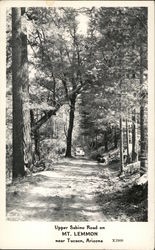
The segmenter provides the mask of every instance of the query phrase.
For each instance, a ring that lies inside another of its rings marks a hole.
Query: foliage
[[[139,109],[141,101],[142,90],[144,87],[146,92],[147,76],[148,75],[144,74],[145,79],[143,87],[140,82],[140,43],[143,48],[143,70],[146,74],[147,64],[147,12],[145,8],[101,8],[97,9],[93,8],[89,14],[90,21],[89,25],[87,45],[87,51],[89,51],[89,60],[91,69],[96,78],[94,86],[83,93],[82,92],[81,125],[84,133],[87,138],[91,133],[91,139],[96,140],[97,135],[99,138],[98,146],[100,146],[101,139],[105,141],[104,135],[107,130],[108,141],[114,138],[114,134],[109,133],[109,127],[116,127],[118,131],[120,112],[121,112],[124,120],[126,118],[130,121],[132,121],[132,112],[133,108]],[[145,95],[145,100],[143,99],[146,103],[146,93]]]
[[[32,126],[32,134],[38,130],[40,134],[40,143],[50,137],[49,119],[57,114],[58,134],[57,142],[59,149],[66,148],[65,144],[69,135],[70,121],[69,117],[71,108],[74,109],[74,115],[72,127],[70,130],[70,139],[69,144],[74,148],[81,144],[88,156],[91,152],[97,151],[102,147],[106,150],[118,146],[120,137],[119,123],[120,113],[122,114],[123,120],[127,119],[132,123],[132,110],[136,107],[137,113],[142,102],[146,105],[147,101],[147,8],[84,8],[80,9],[68,8],[34,8],[27,8],[26,13],[22,17],[22,24],[27,26],[27,37],[29,72],[29,84],[30,102],[29,109],[34,111],[34,122]],[[8,9],[7,16],[7,128],[7,134],[10,139],[12,118],[11,99],[12,91],[11,86],[12,42],[11,37],[12,33],[11,28],[11,13]],[[87,32],[83,33],[79,31],[81,15],[87,18]],[[65,106],[68,108],[65,117],[61,118],[61,109]],[[141,79],[141,69],[142,67],[143,75],[143,84],[140,83]],[[54,152],[55,146],[51,146],[51,152]],[[52,138],[50,144],[56,145]],[[63,147],[58,139],[61,138]],[[43,145],[39,150],[44,151]],[[140,126],[140,121],[138,121],[138,129]],[[73,108],[73,100],[76,106]],[[52,157],[55,157],[56,151]],[[144,62],[140,65],[141,60]]]

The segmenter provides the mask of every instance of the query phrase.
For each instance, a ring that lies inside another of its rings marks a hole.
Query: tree
[[[72,72],[73,66],[69,65],[68,58],[66,54],[66,50],[68,51],[67,45],[68,41],[63,38],[63,32],[65,32],[65,29],[62,17],[58,13],[55,9],[32,9],[30,8],[27,14],[30,19],[35,19],[34,31],[32,33],[31,39],[29,42],[33,48],[33,52],[36,48],[35,56],[34,57],[37,62],[37,69],[38,73],[37,82],[42,86],[46,88],[51,92],[50,99],[52,100],[50,105],[52,106],[50,111],[46,112],[44,111],[45,114],[38,120],[33,124],[32,129],[33,133],[41,127],[52,115],[54,115],[65,102],[70,102],[72,107],[74,103],[73,98],[76,94],[74,88],[73,92],[68,90],[67,81],[69,81],[69,86],[72,81],[71,78],[73,76]],[[68,137],[68,142],[72,133],[72,129],[68,129],[71,133]],[[44,17],[44,21],[43,23],[39,16]],[[55,33],[55,36],[51,30],[51,25]],[[38,29],[38,23],[41,26]],[[55,20],[53,20],[53,16],[55,16]],[[62,24],[62,28],[60,27],[60,23]],[[72,114],[74,109],[73,107],[71,114]],[[61,10],[62,14],[65,11]],[[71,122],[69,126],[71,128]],[[59,33],[62,32],[62,35]],[[64,46],[65,43],[66,49]]]
[[[25,166],[29,168],[32,162],[31,143],[31,135],[30,118],[29,103],[28,80],[28,70],[27,47],[27,40],[26,29],[23,33],[24,30],[21,24],[21,19],[24,14],[25,10],[24,8],[12,8],[12,75],[13,97],[13,178],[20,176],[24,176],[25,172]]]
[[[145,120],[147,115],[146,112],[147,104],[146,106],[147,97],[147,93],[145,88],[143,87],[145,86],[144,79],[144,73],[143,58],[147,57],[146,56],[143,51],[142,42],[141,40],[140,51],[140,82],[141,88],[140,111],[140,135],[141,147],[140,158],[141,162],[140,173],[142,175],[147,172],[147,143],[147,129],[145,124],[146,124]],[[141,39],[141,36],[140,37]]]
[[[126,139],[127,153],[127,163],[130,163],[130,159],[129,150],[129,130],[128,123],[128,119],[126,119]]]
[[[25,171],[24,170],[24,150],[23,145],[24,147],[23,140],[24,142],[23,123],[23,116],[22,95],[22,84],[21,63],[22,48],[21,31],[21,9],[19,8],[12,8],[12,75],[13,97],[13,178],[15,178],[19,176],[24,176]]]
[[[59,8],[59,12],[55,8],[50,10],[46,9],[37,9],[31,10],[31,17],[33,11],[38,13],[39,10],[40,15],[44,16],[44,22],[41,23],[41,21],[37,16],[36,24],[37,22],[36,32],[33,32],[30,42],[31,46],[33,46],[33,51],[36,47],[37,66],[37,70],[39,70],[39,76],[37,81],[40,85],[45,87],[50,90],[53,95],[51,99],[54,99],[53,105],[53,109],[45,114],[41,119],[36,122],[32,128],[33,131],[37,129],[53,115],[62,105],[67,103],[70,108],[69,117],[70,115],[67,134],[66,157],[71,157],[72,134],[73,130],[74,122],[74,115],[76,104],[77,97],[89,83],[87,75],[85,70],[84,57],[84,45],[85,41],[83,36],[78,34],[78,25],[77,18],[79,11],[72,8]],[[51,32],[51,25],[55,33]],[[38,22],[40,26],[38,29]],[[30,17],[30,14],[27,15]]]
[[[138,160],[138,156],[137,143],[137,117],[136,119],[137,115],[135,109],[133,112],[132,121],[133,125],[132,123],[132,160],[133,162]]]
[[[21,52],[21,68],[20,66],[22,81],[22,99],[23,119],[23,123],[24,145],[24,162],[25,166],[29,168],[31,166],[32,162],[32,156],[31,137],[31,131],[30,116],[29,97],[29,80],[28,61],[27,42],[27,31],[26,24],[25,22],[25,27],[22,26],[21,39],[22,43]],[[25,8],[21,8],[22,17],[20,18],[25,19]],[[24,19],[23,22],[24,24]]]

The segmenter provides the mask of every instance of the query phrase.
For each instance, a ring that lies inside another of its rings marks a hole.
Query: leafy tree
[[[72,134],[74,121],[75,106],[77,97],[85,86],[89,84],[88,78],[85,70],[84,59],[84,38],[78,34],[78,24],[77,20],[78,12],[71,8],[66,8],[68,9],[61,8],[58,10],[54,9],[47,10],[49,9],[33,10],[41,13],[46,12],[44,21],[38,30],[38,22],[40,25],[40,19],[36,19],[36,24],[37,28],[31,38],[30,43],[34,50],[35,46],[37,51],[36,55],[38,64],[37,65],[37,69],[39,72],[39,77],[37,80],[38,83],[48,89],[52,92],[52,104],[54,108],[52,111],[47,112],[46,116],[44,116],[38,121],[36,123],[32,129],[33,130],[37,129],[53,115],[63,104],[67,102],[70,108],[69,119],[69,123],[67,135],[67,143],[66,156],[71,157]],[[56,34],[51,33],[51,25]],[[45,23],[46,25],[46,32],[45,29]],[[53,21],[53,16],[55,17]]]

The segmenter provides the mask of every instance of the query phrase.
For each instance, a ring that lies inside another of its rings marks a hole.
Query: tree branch
[[[48,111],[44,116],[35,123],[35,126],[34,124],[31,130],[32,132],[33,133],[41,127],[51,116],[56,114],[56,111],[59,109],[57,108],[58,109]]]

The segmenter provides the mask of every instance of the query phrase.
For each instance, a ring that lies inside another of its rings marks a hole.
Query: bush
[[[50,139],[46,139],[42,141],[41,140],[40,146],[41,144],[40,148],[41,158],[46,158],[46,160],[58,161],[59,157],[64,156],[65,152],[65,147],[66,147],[65,143],[60,140]]]
[[[94,160],[97,160],[97,158],[99,154],[99,153],[96,149],[94,152],[93,150],[90,154],[90,158]]]
[[[6,147],[6,177],[8,180],[12,178],[12,144],[7,144]]]
[[[94,160],[97,160],[98,156],[103,156],[103,155],[105,151],[105,147],[103,146],[101,147],[96,150],[91,151],[90,154],[90,158]]]

